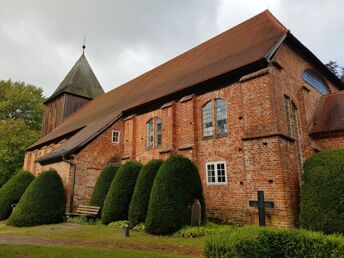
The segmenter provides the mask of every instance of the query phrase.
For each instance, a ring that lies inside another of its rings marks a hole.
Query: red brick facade
[[[32,161],[50,152],[55,146],[46,147],[26,154],[24,168],[36,174],[49,167],[55,167],[59,172],[65,185],[68,198],[73,197],[73,206],[88,203],[97,177],[104,166],[110,161],[121,162],[131,158],[144,163],[154,158],[165,159],[175,153],[187,156],[197,165],[203,185],[208,216],[244,224],[258,224],[258,210],[249,207],[248,202],[256,199],[257,191],[264,191],[266,200],[275,202],[275,209],[267,209],[267,224],[288,227],[297,224],[298,203],[300,187],[300,164],[318,150],[330,148],[344,148],[344,136],[329,137],[322,139],[312,139],[309,134],[312,123],[321,94],[302,80],[302,75],[305,69],[311,68],[317,71],[309,62],[283,43],[267,70],[245,76],[239,81],[218,89],[210,90],[206,93],[189,95],[165,104],[154,110],[123,117],[108,128],[74,156],[75,165],[64,162],[42,167]],[[202,128],[202,108],[206,103],[222,98],[226,103],[228,134],[221,137],[204,138]],[[212,185],[207,183],[206,170],[206,162],[226,162],[227,182],[221,185]],[[159,117],[162,122],[162,144],[157,148],[147,148],[147,135],[146,124],[149,119]],[[285,101],[285,95],[296,107],[299,135],[292,135],[288,129]],[[120,131],[120,143],[112,143],[112,130]],[[338,91],[330,82],[326,81],[332,93]],[[75,185],[73,194],[71,194],[73,180]]]

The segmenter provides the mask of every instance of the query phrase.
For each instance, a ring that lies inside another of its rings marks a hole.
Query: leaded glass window
[[[147,123],[146,125],[147,129],[146,127],[147,141],[147,148],[153,148],[154,140],[154,134],[153,123],[153,119],[150,119]]]
[[[217,135],[223,135],[227,134],[227,119],[226,104],[225,100],[221,99],[216,99],[215,103],[216,107],[216,131]]]
[[[203,107],[203,136],[205,137],[209,137],[213,136],[213,117],[212,102],[210,101],[204,106]]]
[[[156,128],[156,147],[160,147],[162,142],[162,126],[161,119],[157,117],[155,118]]]
[[[329,93],[328,87],[327,86],[323,80],[320,77],[310,70],[306,70],[303,74],[303,80],[308,84],[317,90],[323,95],[325,95]]]

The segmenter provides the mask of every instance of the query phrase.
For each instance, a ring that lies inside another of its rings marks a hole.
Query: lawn
[[[72,223],[68,223],[19,228],[7,226],[2,221],[0,224],[0,257],[105,257],[197,257],[202,256],[205,238],[189,239],[178,237],[155,236],[147,234],[143,232],[131,232],[130,237],[125,237],[123,230],[113,229],[103,225],[81,225]]]

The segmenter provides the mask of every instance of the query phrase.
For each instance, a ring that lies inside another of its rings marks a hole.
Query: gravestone
[[[258,208],[259,214],[259,226],[266,226],[265,212],[265,208],[274,208],[274,202],[268,202],[264,200],[264,191],[258,191],[258,201],[249,200],[249,206]]]
[[[201,224],[201,205],[199,200],[197,198],[193,203],[191,209],[191,226],[200,226]]]

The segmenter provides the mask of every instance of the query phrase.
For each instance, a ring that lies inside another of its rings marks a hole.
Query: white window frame
[[[117,144],[121,143],[120,142],[120,132],[116,130],[113,130],[111,135],[111,139],[112,143]],[[114,133],[117,133],[118,134],[117,141],[114,141]]]
[[[228,182],[227,175],[227,168],[226,161],[219,161],[217,162],[208,162],[205,164],[206,180],[207,185],[227,185],[227,180]],[[224,164],[225,174],[225,182],[218,182],[218,172],[217,165],[220,164]],[[209,182],[208,179],[208,165],[214,165],[215,177],[215,182]]]

